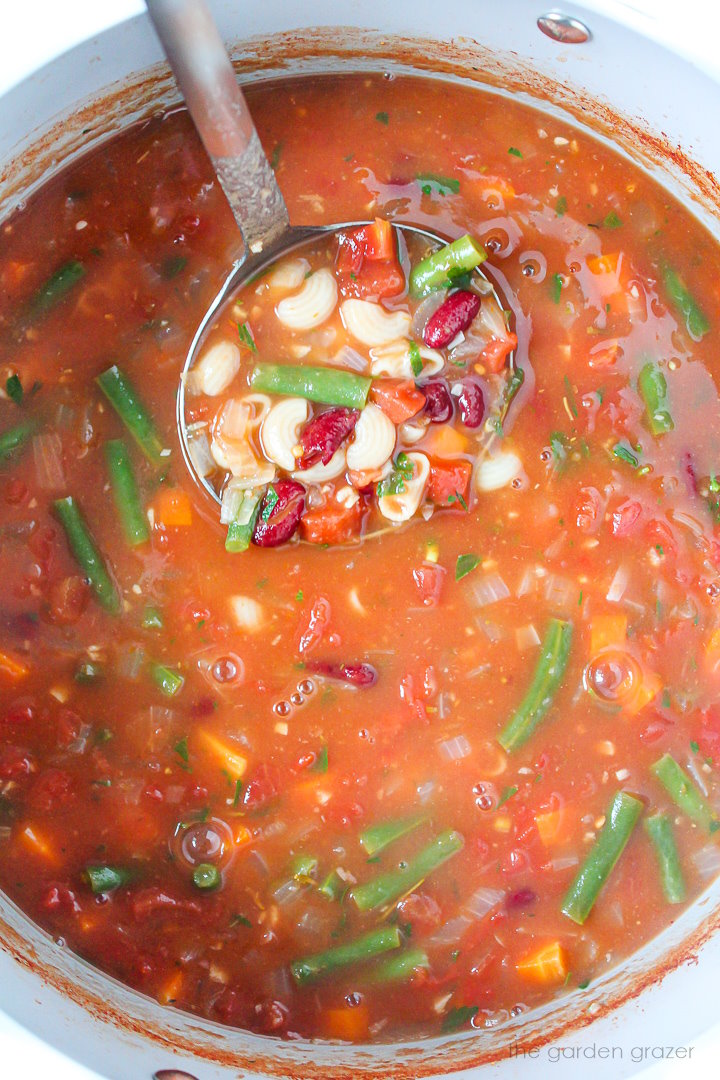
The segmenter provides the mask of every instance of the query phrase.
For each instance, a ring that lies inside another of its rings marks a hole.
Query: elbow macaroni
[[[337,304],[337,285],[333,274],[328,268],[321,268],[306,279],[300,291],[294,295],[283,299],[276,305],[276,316],[285,326],[293,330],[308,330],[322,325],[331,315]]]
[[[413,369],[410,350],[410,340],[397,340],[370,349],[371,367],[372,376],[387,376],[393,378],[403,378],[408,379],[430,377],[439,373],[445,367],[445,362],[440,352],[421,344],[417,346],[422,363],[422,370],[417,377]]]
[[[346,299],[339,307],[344,326],[355,339],[368,346],[373,347],[384,345],[407,336],[411,322],[410,313],[402,311],[387,311],[377,303],[358,299]]]
[[[395,522],[403,522],[408,520],[415,514],[424,496],[430,472],[430,464],[428,459],[423,453],[413,452],[406,455],[413,464],[414,468],[412,479],[404,481],[404,490],[396,494],[384,495],[378,499],[378,506],[382,515],[389,520]]]
[[[347,467],[357,472],[379,469],[388,461],[394,450],[396,439],[395,425],[376,405],[368,404],[361,412],[354,433],[354,439],[347,451]]]
[[[286,472],[290,472],[296,467],[296,458],[292,450],[297,446],[301,427],[308,420],[309,412],[308,402],[301,398],[286,398],[272,406],[264,420],[261,430],[261,443],[266,456]]]

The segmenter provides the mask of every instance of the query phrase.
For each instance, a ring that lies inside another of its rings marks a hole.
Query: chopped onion
[[[334,366],[338,366],[351,371],[358,372],[363,372],[368,368],[369,360],[356,350],[347,344],[338,350],[338,352],[328,361]]]
[[[235,520],[238,510],[246,489],[242,483],[232,479],[226,485],[222,494],[220,519],[221,523],[226,525]]]
[[[578,589],[575,583],[568,579],[559,575],[549,574],[545,580],[544,585],[544,597],[552,607],[562,610],[577,606]]]
[[[483,607],[500,601],[510,596],[510,590],[500,574],[490,572],[471,580],[468,589],[471,601],[478,607]]]
[[[619,602],[624,595],[629,581],[629,570],[627,566],[620,566],[616,572],[613,578],[605,598],[610,602]]]
[[[476,918],[481,919],[502,902],[505,896],[505,892],[501,890],[484,887],[479,887],[467,900],[464,905],[464,910]]]
[[[413,338],[422,339],[423,334],[426,324],[432,316],[444,302],[447,296],[445,290],[438,290],[430,295],[420,303],[415,312],[412,319],[410,331]]]
[[[436,787],[436,782],[433,780],[429,780],[422,784],[417,786],[416,792],[419,800],[422,805],[425,805],[431,797]]]
[[[132,644],[128,646],[123,646],[119,652],[119,657],[117,663],[117,672],[120,676],[134,681],[138,678],[142,669],[145,659],[145,652],[142,646]]]
[[[532,648],[540,644],[541,639],[533,623],[516,629],[516,640],[518,648],[521,651]]]
[[[695,761],[693,758],[689,758],[687,762],[687,769],[693,778],[696,784],[701,791],[703,795],[707,797],[708,793],[708,787],[702,774],[698,769]]]
[[[39,487],[44,490],[58,490],[66,486],[66,482],[61,458],[62,448],[60,437],[55,433],[44,433],[33,436],[32,442],[35,470]]]
[[[245,861],[246,863],[254,863],[257,870],[263,877],[267,877],[269,874],[269,866],[264,856],[257,848],[253,848],[249,853]],[[246,961],[248,959],[246,955]]]
[[[445,946],[456,944],[472,924],[472,919],[465,915],[460,915],[450,920],[441,926],[429,939],[432,944]]]
[[[471,678],[475,677],[479,675],[487,673],[491,668],[492,665],[488,663],[484,663],[479,665],[475,668],[467,672],[466,677]]]
[[[494,643],[505,638],[505,632],[502,627],[483,618],[477,617],[474,621],[483,634],[487,637],[490,642]]]
[[[440,720],[447,718],[451,711],[450,705],[448,699],[448,695],[444,693],[439,693],[437,700],[438,717]]]
[[[300,883],[294,879],[281,883],[272,893],[273,900],[281,907],[296,899],[299,893],[307,888],[307,885]]]
[[[548,865],[553,872],[559,872],[576,866],[579,862],[579,858],[577,854],[573,855],[559,856],[549,861]]]
[[[288,967],[280,967],[274,969],[268,974],[265,977],[273,998],[277,1000],[290,1000],[294,992],[290,971]],[[259,970],[262,970],[264,966],[264,957],[259,960],[260,966]]]
[[[442,757],[449,761],[460,760],[470,755],[471,751],[470,743],[464,735],[458,735],[451,739],[445,740],[439,744],[439,750]]]
[[[720,848],[715,844],[710,844],[693,853],[691,858],[699,875],[704,878],[708,878],[713,877],[720,872]]]
[[[200,430],[193,433],[188,432],[188,452],[196,472],[203,477],[213,472],[217,467],[210,451],[210,446],[206,430]]]
[[[537,581],[535,567],[527,567],[524,572],[521,580],[516,591],[517,598],[527,595],[535,590]]]
[[[86,749],[90,735],[92,731],[92,725],[84,723],[80,727],[77,735],[72,741],[67,748],[69,753],[81,755]]]

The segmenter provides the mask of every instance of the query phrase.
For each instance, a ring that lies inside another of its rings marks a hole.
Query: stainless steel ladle
[[[185,380],[197,357],[202,339],[220,307],[248,281],[290,251],[341,230],[368,224],[367,220],[331,224],[327,226],[292,226],[273,170],[263,150],[248,107],[216,25],[204,0],[146,0],[147,9],[194,123],[204,145],[242,235],[243,249],[193,337],[182,373],[177,402],[177,418],[183,457],[195,479],[219,505],[221,497],[207,478],[198,472],[191,457],[185,414]],[[393,227],[443,246],[450,239],[418,227],[393,221]],[[474,270],[487,284],[487,292],[496,293],[493,284],[478,269]]]

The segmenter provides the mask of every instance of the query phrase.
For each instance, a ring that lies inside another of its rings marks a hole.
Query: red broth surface
[[[0,575],[0,884],[28,914],[77,953],[162,1003],[263,1033],[363,1041],[495,1025],[557,995],[583,989],[663,929],[718,871],[719,627],[717,316],[718,250],[698,224],[645,175],[585,134],[508,100],[439,82],[377,76],[307,79],[252,88],[253,113],[295,222],[403,217],[454,237],[469,233],[485,245],[519,339],[514,361],[525,373],[495,449],[521,459],[523,481],[480,493],[468,512],[458,502],[371,539],[327,546],[301,542],[228,554],[222,530],[184,468],[173,419],[178,378],[192,334],[224,274],[236,244],[232,219],[184,112],[155,118],[110,141],[52,179],[4,224],[0,267]],[[161,437],[150,462],[94,380],[115,363],[129,378]],[[135,478],[149,538],[130,546],[121,527],[110,486],[106,445],[121,440]],[[88,584],[60,519],[78,506],[108,575],[99,591]],[[582,872],[589,858],[605,887],[588,891]],[[486,378],[481,360],[468,356],[464,371]]]

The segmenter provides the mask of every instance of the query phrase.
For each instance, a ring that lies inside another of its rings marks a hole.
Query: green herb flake
[[[517,148],[512,146],[508,148],[508,153],[511,155],[522,159],[523,155],[521,151]]]
[[[518,786],[512,786],[504,789],[496,807],[497,810],[518,793]]]
[[[237,807],[239,803],[242,791],[243,785],[241,779],[236,779],[235,784],[235,788],[232,803],[232,807]]]
[[[171,280],[180,274],[187,264],[188,259],[184,256],[170,256],[163,262],[161,271],[162,277],[166,280]]]
[[[579,983],[578,984],[578,988],[582,990],[583,990],[587,989],[590,984],[590,980],[585,980]]]
[[[554,461],[555,471],[559,472],[563,469],[567,462],[569,450],[569,445],[567,437],[561,432],[555,431],[550,434],[550,446]]]
[[[328,750],[326,745],[323,745],[316,754],[315,760],[311,766],[311,770],[316,772],[325,773],[328,771]]]
[[[459,581],[468,575],[480,565],[481,559],[473,553],[460,554],[457,558],[455,572],[455,580]]]
[[[278,501],[278,496],[275,488],[271,483],[267,489],[265,497],[264,504],[261,514],[262,520],[266,522],[268,521]]]
[[[6,380],[6,391],[8,396],[15,404],[19,405],[22,403],[23,395],[23,388],[18,374],[14,374]]]
[[[187,764],[189,760],[189,754],[187,741],[187,737],[184,737],[176,743],[173,748],[183,762]]]
[[[230,927],[234,927],[240,925],[247,927],[252,927],[252,922],[245,916],[241,914],[235,914],[230,921]]]
[[[255,354],[257,351],[257,347],[247,322],[237,324],[238,336],[241,345],[249,349]]]
[[[557,200],[555,207],[555,211],[557,216],[563,216],[567,211],[568,206],[566,196],[560,196]]]
[[[302,589],[299,589],[296,594],[294,599],[298,602],[303,602],[304,600],[304,594]]]
[[[550,287],[551,297],[554,303],[558,304],[560,302],[563,284],[562,274],[558,273],[554,273],[550,280]]]
[[[384,111],[379,111],[381,112],[376,113],[375,118],[377,121],[387,126],[389,123],[389,117],[388,113]]]
[[[639,464],[639,458],[625,442],[618,442],[612,449],[613,456],[627,463],[633,468],[637,468]]]
[[[690,747],[694,754],[699,752],[699,745],[697,741],[691,739],[690,743]]]
[[[459,491],[455,490],[454,494],[449,495],[447,500],[448,504],[458,503],[465,512],[469,512],[469,509],[465,499]]]
[[[433,173],[421,173],[416,175],[417,182],[420,183],[423,193],[429,195],[434,192],[442,196],[450,194],[458,194],[460,190],[460,181],[455,178]]]
[[[411,341],[409,347],[409,355],[412,372],[414,377],[417,378],[422,374],[423,366],[422,359],[419,347],[415,341]]]
[[[475,1017],[479,1010],[479,1006],[462,1006],[450,1010],[443,1019],[442,1028],[443,1033],[447,1033],[456,1031],[467,1024]]]
[[[281,141],[275,145],[270,160],[271,167],[274,171],[278,168],[283,148],[284,143]]]
[[[615,229],[621,227],[623,223],[619,216],[614,211],[610,211],[603,220],[602,227],[608,229]]]
[[[378,483],[376,490],[378,498],[401,493],[405,491],[405,483],[410,481],[414,474],[415,465],[405,452],[401,452],[395,461],[393,470],[389,476]]]

